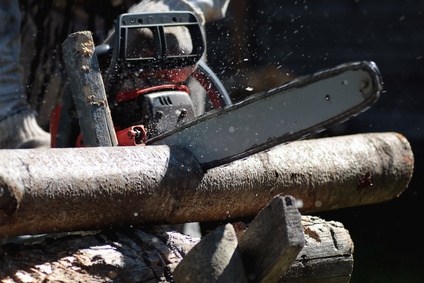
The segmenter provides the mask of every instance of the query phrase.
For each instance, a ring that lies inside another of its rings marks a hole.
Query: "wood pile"
[[[353,244],[348,232],[341,223],[325,221],[317,217],[301,216],[295,206],[295,198],[278,196],[254,219],[247,230],[238,222],[219,227],[201,239],[195,236],[189,236],[173,231],[149,227],[139,228],[129,228],[54,234],[9,239],[1,247],[0,282],[278,282],[309,282],[314,279],[320,282],[348,282],[353,268]]]
[[[82,275],[94,282],[184,282],[184,278],[198,278],[202,276],[209,282],[218,282],[222,276],[237,276],[241,281],[274,282],[285,273],[280,282],[307,282],[314,279],[324,282],[348,282],[353,268],[353,244],[348,232],[342,224],[299,214],[387,201],[400,195],[407,186],[412,175],[414,161],[412,151],[406,139],[395,133],[380,133],[301,141],[279,146],[232,163],[203,172],[188,151],[180,147],[162,146],[35,150],[3,150],[0,162],[0,181],[2,195],[0,201],[0,234],[3,238],[0,278],[5,282],[30,282],[63,280],[70,282]],[[202,238],[203,247],[193,248],[201,239],[175,232],[151,231],[150,225],[183,223],[217,221],[235,224],[221,226]],[[226,265],[215,270],[212,264],[215,255],[222,264],[236,264],[235,273]],[[219,247],[227,243],[224,253],[227,259],[220,258],[212,247]],[[237,220],[241,217],[255,217],[251,223],[240,224]],[[210,269],[210,273],[196,273],[196,264],[202,271]],[[70,231],[95,231],[74,234]],[[30,235],[45,234],[45,236],[16,237]],[[239,254],[239,260],[233,259],[234,254]],[[198,260],[210,256],[210,261]],[[228,259],[228,249],[233,250]],[[187,253],[193,249],[193,256]]]
[[[110,141],[109,132],[94,130],[93,144],[97,147],[75,148],[2,150],[0,162],[0,282],[256,282],[349,282],[353,267],[353,243],[347,230],[339,223],[301,214],[388,201],[400,195],[407,187],[412,176],[414,165],[414,157],[409,143],[402,135],[395,133],[364,134],[332,138],[298,141],[278,146],[231,163],[204,171],[188,150],[179,146],[103,147],[95,141],[103,132]],[[159,225],[219,221],[224,223],[201,238],[163,229]],[[96,126],[93,121],[107,112],[97,90],[81,87],[88,102],[94,102],[94,106],[87,108],[87,123]],[[79,68],[88,76],[96,75],[87,71],[83,63]],[[239,222],[240,218],[251,218],[248,224]],[[74,85],[85,81],[86,77],[74,81]]]

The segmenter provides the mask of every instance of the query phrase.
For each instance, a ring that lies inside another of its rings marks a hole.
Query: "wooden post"
[[[175,270],[173,275],[176,283],[195,282],[223,282],[246,283],[248,282],[241,257],[238,250],[238,243],[234,228],[231,224],[227,224],[219,227],[204,237],[184,258],[178,265]]]
[[[94,44],[91,32],[87,31],[72,33],[65,41],[62,46],[64,59],[71,89],[78,114],[81,131],[85,146],[116,146],[118,143],[115,132],[99,67],[97,58],[94,52]]]
[[[177,146],[159,146],[129,147],[2,150],[0,162],[0,237],[74,230],[96,229],[113,225],[136,225],[144,223],[174,223],[218,221],[243,217],[254,217],[276,194],[293,195],[301,213],[307,213],[387,201],[396,197],[403,192],[411,179],[414,163],[412,151],[406,139],[397,133],[380,133],[301,141],[279,146],[224,166],[214,168],[205,173],[188,150]]]
[[[301,216],[296,205],[296,201],[293,197],[287,196],[277,196],[263,209],[259,213],[250,224],[247,230],[239,239],[239,247],[248,278],[250,282],[277,282],[280,277],[282,277],[292,264],[303,247],[305,240],[301,223]]]

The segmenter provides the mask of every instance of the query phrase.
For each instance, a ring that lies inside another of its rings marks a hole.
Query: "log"
[[[175,268],[185,255],[201,240],[197,237],[184,235],[173,231],[159,231],[147,233],[138,229],[130,229],[126,230],[94,231],[56,235],[49,235],[32,238],[2,245],[0,249],[0,282],[135,282],[173,282],[172,277]]]
[[[62,47],[64,60],[75,105],[77,110],[82,137],[84,141],[84,146],[116,146],[118,143],[113,124],[105,90],[96,54],[94,53],[95,48],[91,32],[87,31],[76,32],[68,36]]]
[[[407,140],[398,133],[379,133],[300,141],[278,146],[224,166],[213,168],[205,173],[187,149],[176,146],[123,147],[2,150],[0,164],[0,237],[79,230],[89,230],[118,225],[136,225],[148,223],[178,223],[226,220],[244,217],[253,217],[277,194],[293,195],[302,214],[387,201],[400,195],[407,186],[412,176],[414,161],[413,153]]]
[[[354,245],[348,230],[344,228],[342,223],[334,221],[327,221],[315,216],[304,215],[300,217],[305,239],[305,244],[285,274],[277,281],[281,283],[301,283],[306,282],[345,283],[349,282],[353,271],[354,259],[353,260]],[[239,238],[242,238],[245,232],[249,230],[251,224],[240,222],[233,223]],[[267,246],[264,245],[263,249],[270,249],[273,245]]]
[[[326,221],[317,217],[309,216],[302,216],[302,223],[305,236],[305,245],[298,255],[296,259],[287,272],[278,282],[283,283],[287,283],[318,282],[345,283],[349,282],[353,271],[353,255],[354,245],[349,233],[344,227],[342,223],[333,221]]]
[[[0,242],[0,282],[136,282],[174,282],[174,273],[177,267],[191,250],[202,240],[198,237],[185,235],[172,231],[131,228],[100,231],[91,231],[45,235],[26,239],[22,237],[17,239],[12,243]],[[348,282],[353,266],[353,244],[348,232],[341,223],[332,221],[327,222],[316,217],[302,216],[302,222],[306,243],[291,267],[279,282]]]

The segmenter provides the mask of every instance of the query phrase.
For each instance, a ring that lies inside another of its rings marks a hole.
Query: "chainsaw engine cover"
[[[145,113],[149,113],[149,117],[153,117],[153,119],[150,118],[146,125],[148,133],[156,135],[175,128],[182,124],[192,120],[195,118],[194,113],[194,107],[192,102],[187,93],[179,91],[168,91],[164,92],[153,93],[145,95],[144,99]]]
[[[137,124],[142,124],[146,127],[147,137],[152,137],[170,130],[172,130],[184,123],[191,121],[195,118],[193,102],[186,91],[172,90],[164,90],[140,95],[135,94],[133,98],[116,103],[112,110],[112,115],[115,125],[119,125],[122,129]]]

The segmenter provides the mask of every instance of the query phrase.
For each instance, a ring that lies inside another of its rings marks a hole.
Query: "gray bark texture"
[[[123,230],[72,233],[57,235],[49,235],[26,239],[19,239],[14,243],[3,244],[0,248],[0,282],[150,282],[173,282],[172,275],[175,268],[182,259],[200,240],[196,237],[184,235],[173,231],[160,231],[147,233],[137,229],[121,229]]]
[[[300,141],[278,146],[224,166],[213,168],[204,173],[188,150],[175,146],[120,147],[9,150],[2,150],[0,164],[0,237],[68,231],[91,230],[120,225],[137,225],[151,223],[177,223],[225,220],[243,217],[253,217],[277,194],[291,195],[296,198],[301,213],[307,213],[387,201],[400,195],[408,185],[413,173],[414,159],[410,145],[404,137],[396,133],[379,133]]]
[[[174,274],[178,265],[201,239],[197,237],[184,235],[174,231],[166,231],[161,229],[144,231],[135,228],[72,233],[64,233],[56,235],[47,235],[27,238],[23,237],[16,238],[14,243],[8,243],[0,246],[0,282],[151,282],[175,282]],[[353,269],[353,244],[348,232],[341,223],[332,221],[328,222],[316,217],[302,216],[302,224],[305,237],[305,245],[290,268],[279,282],[348,282]],[[238,222],[235,225],[239,238],[246,230],[243,223]],[[267,246],[268,242],[264,241],[262,245]]]

